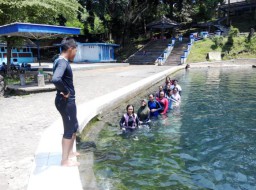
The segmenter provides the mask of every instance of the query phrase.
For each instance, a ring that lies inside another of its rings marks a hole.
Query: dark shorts
[[[78,127],[77,112],[75,101],[75,99],[70,99],[66,100],[61,96],[56,96],[55,101],[55,105],[57,109],[60,113],[62,117],[64,127],[64,131],[63,138],[67,139],[71,139],[73,134],[77,132]]]

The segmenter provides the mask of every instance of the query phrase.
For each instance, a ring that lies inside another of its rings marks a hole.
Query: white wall
[[[77,52],[76,56],[74,60],[74,62],[89,61],[89,62],[92,61],[99,60],[100,47],[98,46],[93,45],[91,46],[84,46],[79,44],[77,50]]]

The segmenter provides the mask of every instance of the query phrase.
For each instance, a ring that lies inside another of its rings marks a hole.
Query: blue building
[[[78,43],[77,51],[76,56],[74,59],[74,62],[94,62],[92,63],[99,62],[115,62],[114,49],[115,48],[119,46],[120,45],[115,44],[103,43]]]
[[[36,58],[34,57],[30,47],[23,47],[19,48],[12,48],[11,55],[11,62],[13,62],[13,59],[17,59],[17,62],[22,63],[31,63],[35,62]],[[0,42],[0,66],[3,62],[6,63],[7,63],[7,51],[6,44],[1,44]]]

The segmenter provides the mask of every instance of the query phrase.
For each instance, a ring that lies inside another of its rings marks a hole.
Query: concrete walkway
[[[0,189],[9,190],[19,189],[20,190],[27,189],[29,178],[29,176],[34,165],[34,156],[39,144],[39,141],[43,133],[46,134],[45,129],[51,125],[55,120],[59,121],[59,114],[54,105],[55,92],[48,92],[21,96],[13,96],[0,99],[0,111],[1,115],[0,120],[0,128],[1,132],[0,141]],[[100,68],[91,70],[85,70],[75,69],[74,74],[74,79],[77,98],[77,105],[87,102],[95,98],[111,92],[155,74],[167,69],[167,67],[145,66],[121,66],[101,69]],[[56,137],[49,133],[49,140]],[[45,163],[36,163],[40,165]],[[58,163],[52,163],[56,165]]]

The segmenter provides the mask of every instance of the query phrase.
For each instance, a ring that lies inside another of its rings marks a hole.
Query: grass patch
[[[208,39],[200,41],[199,41],[195,43],[194,44],[188,57],[188,58],[187,62],[192,63],[198,62],[202,62],[207,61],[207,56],[208,52],[217,51],[221,51],[221,48],[213,48],[215,44],[214,43],[212,40]]]
[[[238,37],[233,37],[232,40],[228,39],[227,37],[222,39],[222,40],[211,39],[207,39],[196,42],[194,44],[191,51],[189,56],[187,62],[191,63],[208,61],[207,56],[208,52],[221,52],[223,60],[227,60],[241,58],[256,58],[256,37],[255,35],[252,39],[250,43],[249,41],[248,43],[247,36],[236,36]]]

